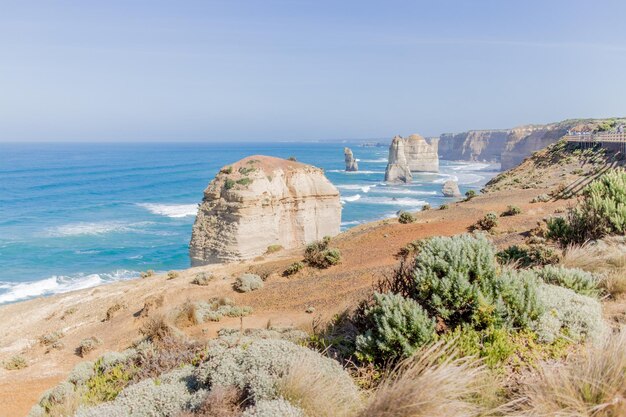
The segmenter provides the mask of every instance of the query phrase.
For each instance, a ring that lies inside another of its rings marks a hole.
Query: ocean
[[[398,210],[417,210],[427,203],[434,207],[453,200],[441,196],[441,184],[448,179],[457,179],[462,192],[480,188],[499,171],[498,164],[441,161],[440,173],[415,174],[411,185],[388,185],[383,182],[388,150],[384,147],[364,147],[357,143],[330,142],[310,143],[286,142],[282,143],[228,143],[78,144],[74,143],[34,144],[0,143],[0,304],[100,285],[104,283],[135,278],[144,270],[166,271],[189,267],[188,246],[195,214],[205,188],[221,167],[249,155],[260,154],[284,157],[294,156],[300,161],[324,168],[328,179],[339,188],[343,205],[342,230],[366,222],[394,216]],[[350,146],[359,162],[359,173],[344,172],[343,146]]]

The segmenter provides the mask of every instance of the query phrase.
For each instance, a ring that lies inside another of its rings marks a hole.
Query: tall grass
[[[626,242],[617,238],[609,238],[592,244],[588,243],[581,245],[570,245],[566,250],[562,262],[565,267],[572,268],[577,268],[602,275],[601,287],[614,296],[626,293]]]
[[[592,347],[565,363],[546,364],[541,370],[538,377],[524,385],[522,389],[523,396],[521,402],[517,404],[518,411],[513,415],[544,417],[563,417],[567,416],[590,417],[614,417],[626,415],[626,327],[621,332],[607,337],[602,343]]]
[[[357,416],[362,417],[467,417],[484,415],[486,411],[485,401],[479,401],[485,392],[490,392],[488,380],[488,370],[477,360],[470,357],[460,358],[454,355],[451,344],[438,343],[402,362],[395,368],[390,373],[380,385],[367,405]]]

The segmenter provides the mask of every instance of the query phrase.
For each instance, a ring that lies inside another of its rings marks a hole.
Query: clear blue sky
[[[626,116],[626,0],[458,1],[284,1],[266,0],[246,1],[122,0],[88,1],[0,1],[0,140],[303,140],[342,138],[376,138],[416,132],[428,135],[472,129],[508,127],[533,122],[540,123],[576,117]]]

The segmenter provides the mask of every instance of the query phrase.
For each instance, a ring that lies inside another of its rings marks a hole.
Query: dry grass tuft
[[[197,309],[196,304],[188,300],[180,307],[180,309],[175,319],[175,323],[179,328],[192,326],[198,324],[197,313]]]
[[[604,277],[601,282],[601,286],[610,294],[614,296],[626,293],[626,243],[615,238],[609,238],[594,244],[574,245],[568,247],[562,260],[562,264],[569,268],[579,268],[589,272],[600,274]]]
[[[3,365],[4,369],[9,370],[16,370],[23,369],[29,366],[25,358],[21,355],[15,355],[3,363]]]
[[[340,389],[341,385],[337,379],[337,374],[323,369],[315,369],[310,366],[310,361],[296,359],[291,365],[288,372],[277,382],[277,392],[286,400],[302,409],[307,416],[326,417],[344,417],[353,416],[359,409],[361,405],[361,400],[357,392],[346,392]]]
[[[540,370],[539,377],[535,378],[522,388],[523,396],[515,407],[519,416],[556,417],[574,416],[583,417],[614,417],[626,415],[626,327],[620,332],[607,337],[601,344],[591,347],[564,364],[560,363],[547,364]]]
[[[175,338],[177,334],[176,330],[168,323],[162,315],[155,315],[147,319],[139,330],[140,334],[143,335],[145,339],[157,344],[162,341],[171,338]]]
[[[459,358],[454,355],[452,344],[437,343],[401,363],[391,371],[375,392],[367,407],[357,416],[362,417],[467,417],[483,415],[487,412],[483,397],[485,392],[491,392],[487,369],[475,358]]]

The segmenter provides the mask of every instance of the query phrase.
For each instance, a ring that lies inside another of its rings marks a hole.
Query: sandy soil
[[[439,235],[452,235],[464,232],[488,211],[503,212],[509,204],[519,205],[523,211],[521,215],[502,218],[492,238],[499,247],[524,241],[523,234],[536,226],[539,220],[572,203],[566,200],[530,204],[532,198],[549,190],[533,189],[494,192],[469,201],[451,204],[449,210],[431,210],[417,214],[417,222],[405,225],[389,220],[365,224],[341,234],[333,240],[333,245],[341,249],[343,262],[326,270],[305,269],[289,279],[280,276],[286,266],[302,257],[302,250],[285,251],[243,263],[202,267],[180,271],[179,277],[169,280],[163,275],[112,284],[46,298],[42,298],[0,307],[0,360],[5,360],[16,354],[22,354],[30,365],[25,369],[9,371],[0,368],[0,417],[24,416],[43,392],[65,378],[77,362],[97,357],[107,350],[123,350],[139,337],[138,330],[144,320],[139,314],[147,298],[162,295],[165,301],[159,311],[169,317],[175,316],[177,308],[187,300],[205,300],[217,296],[230,296],[240,305],[251,305],[255,313],[243,319],[243,327],[264,327],[268,325],[293,325],[309,330],[314,320],[325,320],[354,305],[370,291],[379,278],[391,272],[398,262],[396,255],[401,248],[415,239]],[[235,276],[247,271],[268,275],[264,289],[246,294],[237,293],[232,288]],[[183,329],[190,336],[200,340],[213,337],[221,327],[240,327],[240,319],[227,319],[217,323],[207,323]],[[81,340],[96,335],[104,341],[103,345],[83,358],[74,353]],[[43,334],[61,330],[65,335],[61,340],[63,347],[48,350],[37,341]],[[207,286],[197,286],[190,282],[199,271],[210,271],[221,277]],[[104,321],[107,309],[120,301],[128,306],[108,321]],[[311,306],[315,308],[315,314],[308,314],[304,311]]]

